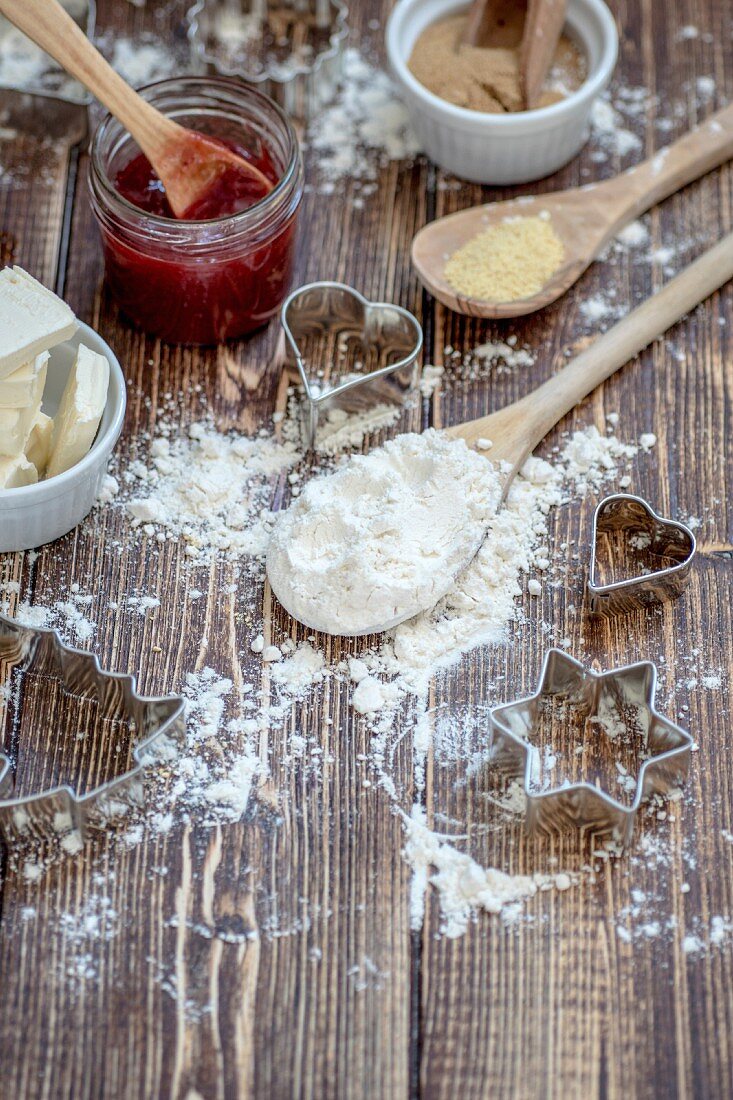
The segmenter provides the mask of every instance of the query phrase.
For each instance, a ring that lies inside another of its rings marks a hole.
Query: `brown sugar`
[[[522,27],[508,26],[504,38],[490,48],[462,44],[461,39],[466,19],[463,14],[437,21],[425,29],[417,40],[408,63],[411,73],[432,93],[458,106],[477,111],[492,113],[517,112],[524,109],[520,84],[519,47]],[[543,107],[559,101],[580,87],[588,74],[585,59],[573,41],[563,35],[560,40],[538,106]]]

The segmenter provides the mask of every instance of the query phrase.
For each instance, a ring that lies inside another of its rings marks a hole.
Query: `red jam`
[[[272,101],[246,86],[221,78],[200,77],[161,82],[148,90],[151,100],[170,110],[185,104],[187,126],[195,131],[199,104],[211,123],[211,101],[221,101],[221,141],[256,166],[274,186],[269,192],[258,177],[239,171],[225,171],[202,203],[178,220],[173,216],[162,185],[149,164],[115,120],[107,119],[95,134],[90,172],[91,202],[102,233],[107,283],[125,314],[147,332],[171,343],[212,345],[244,335],[260,327],[276,314],[290,287],[294,263],[296,219],[303,192],[302,161],[293,129]],[[236,127],[246,136],[240,145]]]
[[[270,191],[258,177],[235,169],[227,169],[197,202],[186,210],[185,217],[187,221],[217,219],[233,215],[248,209],[265,197]],[[168,202],[163,185],[145,156],[141,152],[117,173],[112,184],[121,196],[143,211],[160,217],[175,218]],[[259,158],[253,157],[249,151],[229,140],[219,143],[232,150],[245,160],[253,164],[274,186],[278,181],[279,173],[268,151],[262,148]]]

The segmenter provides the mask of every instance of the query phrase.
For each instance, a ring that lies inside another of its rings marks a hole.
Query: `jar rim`
[[[102,162],[101,145],[111,126],[115,124],[134,141],[123,125],[108,111],[99,123],[92,138],[90,150],[90,165],[95,178],[108,200],[132,214],[162,229],[169,226],[188,227],[192,230],[227,226],[246,227],[248,222],[256,219],[277,203],[297,177],[300,160],[300,147],[293,124],[279,105],[272,99],[257,89],[249,87],[233,77],[218,76],[184,75],[155,81],[136,89],[146,99],[148,93],[176,85],[204,86],[208,89],[219,87],[244,96],[273,112],[283,127],[288,143],[289,159],[282,175],[271,191],[249,207],[237,213],[209,219],[177,219],[147,212],[128,200],[114,187]]]

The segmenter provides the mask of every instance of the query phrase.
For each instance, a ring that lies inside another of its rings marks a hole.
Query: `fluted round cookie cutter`
[[[103,828],[110,822],[144,806],[144,769],[179,756],[185,738],[184,700],[178,696],[144,697],[137,692],[134,675],[103,671],[95,654],[66,645],[54,629],[28,627],[0,613],[0,683],[7,688],[0,706],[0,716],[11,717],[11,729],[16,737],[21,727],[25,674],[31,673],[58,680],[66,693],[81,700],[96,700],[102,720],[125,721],[134,731],[133,766],[124,773],[80,796],[67,783],[24,797],[12,797],[14,771],[11,756],[0,751],[0,833],[10,842],[57,838],[76,831],[83,842],[90,827]],[[16,670],[21,674],[10,690],[11,677]]]
[[[236,76],[256,85],[273,99],[292,117],[306,121],[326,102],[334,96],[343,76],[344,47],[348,36],[348,7],[340,0],[282,0],[276,5],[266,0],[251,0],[248,13],[265,24],[269,9],[281,10],[287,8],[312,18],[320,29],[330,29],[326,48],[321,50],[310,60],[301,60],[294,51],[287,63],[273,61],[260,70],[230,61],[213,51],[207,43],[213,12],[242,11],[242,0],[197,0],[187,13],[188,36],[195,54],[202,63],[212,66],[221,75]]]

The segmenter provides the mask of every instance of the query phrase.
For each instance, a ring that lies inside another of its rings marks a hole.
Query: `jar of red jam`
[[[278,106],[266,96],[236,80],[220,77],[185,77],[160,81],[141,90],[143,97],[187,128],[218,138],[254,163],[275,186],[266,194],[262,186],[206,212],[206,220],[179,220],[173,217],[161,185],[133,139],[113,117],[107,117],[98,128],[92,142],[89,182],[93,209],[100,226],[104,250],[107,282],[126,315],[148,332],[176,344],[215,344],[257,329],[276,313],[290,286],[294,260],[296,219],[304,188],[302,157],[293,127]]]

